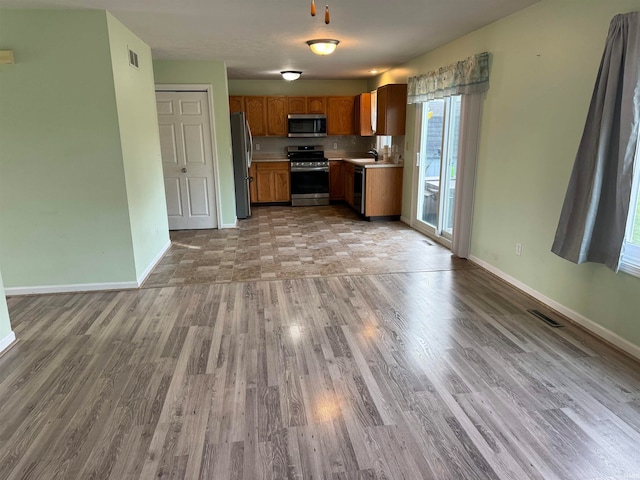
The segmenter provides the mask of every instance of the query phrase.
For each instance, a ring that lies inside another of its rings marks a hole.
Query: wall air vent
[[[138,58],[138,54],[132,50],[130,49],[128,50],[129,56],[129,65],[135,68],[139,68]]]

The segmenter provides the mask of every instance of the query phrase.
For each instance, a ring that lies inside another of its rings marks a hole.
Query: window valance
[[[463,60],[427,73],[408,78],[408,104],[423,102],[430,100],[454,95],[480,93],[489,90],[489,55],[486,51],[469,57]]]

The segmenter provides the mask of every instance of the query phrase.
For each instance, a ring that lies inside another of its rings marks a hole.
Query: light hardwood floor
[[[537,479],[616,480],[640,478],[640,366],[573,326],[553,330],[525,311],[541,306],[477,267],[457,270],[341,276],[178,286],[129,291],[8,298],[10,312],[19,343],[0,358],[0,479],[9,479],[419,479]]]

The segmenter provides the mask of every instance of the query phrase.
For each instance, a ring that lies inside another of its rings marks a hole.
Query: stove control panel
[[[328,162],[326,161],[303,161],[305,162],[297,161],[292,161],[291,164],[292,167],[321,167],[328,166]]]

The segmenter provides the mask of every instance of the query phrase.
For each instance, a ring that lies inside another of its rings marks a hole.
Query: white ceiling
[[[324,2],[317,0],[318,16],[310,17],[310,0],[0,0],[0,8],[73,8],[106,9],[152,47],[154,58],[224,60],[228,68],[229,79],[279,79],[279,71],[289,69],[302,70],[304,79],[343,79],[369,77],[371,68],[383,71],[401,64],[440,45],[535,3],[540,0],[327,0],[332,17],[329,26],[324,23]],[[334,54],[324,57],[313,55],[305,42],[314,38],[335,38],[341,42]]]

